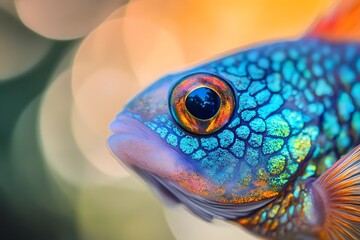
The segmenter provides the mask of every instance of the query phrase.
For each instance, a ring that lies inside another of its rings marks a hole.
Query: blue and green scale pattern
[[[252,231],[260,235],[269,237],[271,239],[294,239],[296,234],[296,239],[320,239],[316,232],[317,232],[317,223],[322,221],[323,215],[319,215],[319,211],[317,211],[318,206],[314,206],[314,194],[310,192],[306,185],[310,183],[310,181],[302,181],[299,179],[287,187],[274,201],[254,213],[248,217],[238,219],[237,222]]]
[[[343,154],[359,142],[360,132],[360,46],[351,43],[347,44],[328,43],[314,39],[302,39],[297,41],[269,44],[221,58],[188,71],[189,74],[198,73],[211,73],[227,81],[233,88],[237,101],[236,108],[230,122],[220,131],[207,136],[188,133],[175,123],[171,114],[157,115],[150,119],[145,116],[132,116],[137,118],[158,134],[168,145],[184,155],[200,174],[219,186],[225,186],[227,198],[236,198],[236,196],[249,197],[248,201],[265,198],[267,193],[280,193],[295,178],[301,174],[303,178],[320,175],[336,161]]]

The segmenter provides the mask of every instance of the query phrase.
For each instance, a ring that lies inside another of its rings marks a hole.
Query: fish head
[[[227,218],[234,218],[242,216],[272,200],[281,192],[295,175],[301,162],[310,151],[310,138],[299,130],[292,132],[293,127],[302,128],[302,114],[296,111],[292,102],[288,103],[281,93],[282,75],[271,68],[271,55],[259,58],[257,49],[228,55],[184,72],[163,77],[144,90],[131,100],[118,115],[111,125],[112,135],[109,139],[109,147],[115,156],[149,182],[162,194],[175,201],[183,203],[199,216],[209,220],[215,216]]]

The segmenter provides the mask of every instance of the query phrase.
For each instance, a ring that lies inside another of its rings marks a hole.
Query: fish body
[[[146,89],[129,102],[111,125],[111,129],[114,134],[109,140],[109,146],[114,154],[153,186],[159,194],[172,203],[181,203],[198,216],[209,221],[215,217],[237,222],[260,236],[276,239],[355,239],[360,236],[360,213],[353,208],[360,203],[357,194],[359,149],[355,147],[360,143],[360,44],[355,41],[334,41],[311,34],[297,40],[271,43],[232,53],[180,73],[165,76]],[[331,228],[331,221],[336,222],[335,227]],[[355,149],[342,159],[351,149]]]

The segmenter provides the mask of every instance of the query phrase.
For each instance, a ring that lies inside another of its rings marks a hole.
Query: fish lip
[[[122,162],[141,177],[145,181],[146,181],[159,197],[167,204],[178,204],[179,201],[175,195],[173,195],[171,191],[165,188],[148,176],[160,176],[169,181],[174,174],[173,170],[182,171],[191,170],[191,168],[185,164],[176,164],[183,167],[174,168],[174,167],[160,171],[155,168],[151,168],[151,164],[142,164],[141,160],[130,156],[131,154],[126,154],[126,150],[120,151],[116,150],[116,146],[126,145],[125,139],[121,140],[121,137],[132,139],[132,141],[140,140],[142,147],[144,144],[154,148],[147,151],[154,152],[159,147],[165,145],[162,139],[148,128],[145,124],[134,118],[123,113],[121,113],[117,116],[116,120],[111,123],[110,128],[113,134],[108,141],[108,145],[111,151],[122,164]],[[162,159],[163,156],[174,156],[173,162],[185,160],[181,156],[176,150],[168,146],[162,147],[162,151],[170,154],[159,154],[158,159],[163,160],[167,159]],[[116,141],[118,144],[120,140],[120,145],[116,145]]]
[[[123,113],[120,113],[116,118],[110,125],[110,129],[113,134],[130,133],[132,133],[131,129],[135,129],[138,130],[145,135],[149,135],[146,133],[148,132],[143,130],[142,126],[144,126],[144,124],[143,124],[134,118],[127,115]]]
[[[127,115],[125,112],[119,114],[115,121],[111,122],[110,129],[113,133],[108,140],[108,146],[111,151],[119,161],[132,168],[136,167],[153,173],[162,177],[170,179],[177,173],[185,171],[193,171],[193,168],[180,153],[165,143],[159,136],[143,123],[135,118]]]

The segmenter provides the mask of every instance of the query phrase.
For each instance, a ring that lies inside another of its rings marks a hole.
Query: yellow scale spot
[[[275,219],[270,227],[270,230],[274,231],[278,226],[278,219]]]
[[[280,207],[280,205],[276,204],[278,205],[274,205],[270,211],[268,212],[268,216],[272,218],[274,218],[278,212],[278,211]]]
[[[311,141],[309,136],[302,133],[300,133],[300,134],[296,136],[291,138],[289,141],[289,149],[292,156],[296,161],[300,163],[301,162],[304,160],[310,150],[311,146]]]
[[[293,198],[293,194],[291,193],[289,193],[284,199],[281,205],[279,212],[279,214],[283,215],[283,213],[284,215],[286,211],[288,206],[289,206],[290,203]]]
[[[279,156],[275,156],[271,158],[270,159],[267,167],[269,171],[272,175],[276,175],[280,173],[284,170],[286,161],[286,158],[284,156],[280,155]]]

